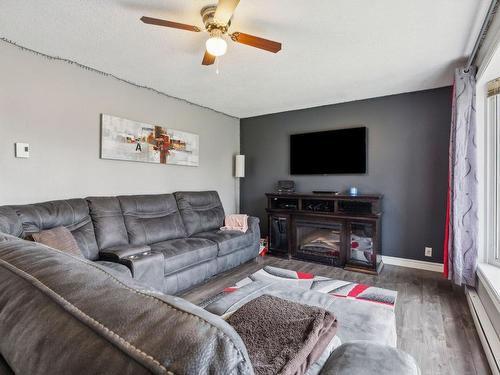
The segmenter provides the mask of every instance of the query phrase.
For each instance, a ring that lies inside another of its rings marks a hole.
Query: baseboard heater
[[[474,288],[466,287],[466,295],[469,306],[478,334],[487,358],[493,375],[500,375],[500,340],[475,289]]]

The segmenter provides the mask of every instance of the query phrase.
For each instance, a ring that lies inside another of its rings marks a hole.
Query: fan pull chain
[[[219,75],[219,59],[216,59],[216,74]]]

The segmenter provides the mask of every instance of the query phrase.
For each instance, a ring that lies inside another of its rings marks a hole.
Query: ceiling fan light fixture
[[[200,32],[204,31],[209,32],[209,38],[206,42],[206,47],[201,64],[204,66],[212,65],[218,61],[217,57],[224,55],[227,51],[227,39],[226,34],[234,42],[274,53],[280,52],[282,46],[281,43],[240,32],[233,32],[229,33],[229,30],[234,12],[240,1],[241,0],[218,0],[217,5],[210,5],[201,9],[201,14],[204,26],[204,30],[196,26],[172,21],[144,16],[140,18],[143,23],[175,29],[185,30],[193,32]]]
[[[217,57],[221,56],[225,54],[227,50],[227,43],[222,37],[222,33],[218,30],[214,30],[211,34],[210,38],[206,41],[206,51],[213,56]]]

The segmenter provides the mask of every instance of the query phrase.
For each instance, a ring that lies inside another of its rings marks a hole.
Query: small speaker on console
[[[282,180],[277,182],[277,191],[281,193],[290,193],[295,192],[295,185],[294,181],[288,180]]]

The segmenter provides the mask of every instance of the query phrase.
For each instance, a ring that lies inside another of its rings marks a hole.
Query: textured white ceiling
[[[242,0],[234,16],[231,31],[240,31],[283,42],[283,50],[276,55],[229,41],[228,53],[220,59],[220,75],[215,75],[215,66],[205,67],[201,65],[207,34],[144,25],[138,18],[144,15],[202,26],[199,9],[217,1],[191,0],[0,0],[0,36],[45,54],[63,57],[186,100],[241,118],[270,113],[445,86],[451,84],[453,68],[470,52],[490,0]]]

